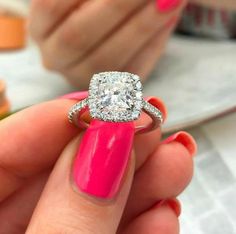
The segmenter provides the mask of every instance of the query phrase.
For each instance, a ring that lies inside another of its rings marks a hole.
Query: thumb
[[[45,233],[84,233],[82,234],[97,233],[106,234],[116,233],[128,196],[134,171],[134,157],[129,161],[134,135],[134,127],[133,123],[111,123],[93,120],[89,128],[85,133],[72,141],[66,148],[56,164],[48,181],[33,215],[26,233],[30,234]]]

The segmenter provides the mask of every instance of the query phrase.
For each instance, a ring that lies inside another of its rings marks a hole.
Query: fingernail
[[[175,141],[181,143],[189,152],[191,156],[194,156],[196,154],[197,150],[197,145],[194,139],[189,133],[182,131],[181,131],[172,135],[163,141],[162,140],[162,144],[168,144]]]
[[[178,218],[181,214],[181,204],[179,200],[174,198],[175,199],[169,199],[165,201],[165,205],[166,204],[174,211]]]
[[[163,13],[168,12],[175,9],[176,8],[180,5],[181,1],[182,0],[156,0],[157,8],[159,11]]]
[[[145,100],[149,102],[149,103],[153,105],[160,110],[163,116],[163,117],[164,123],[167,117],[167,109],[164,103],[161,99],[156,97],[150,96],[151,97],[146,97]]]
[[[99,120],[93,120],[90,124],[90,126],[85,133],[82,140],[75,160],[73,174],[75,183],[81,191],[88,194],[99,198],[110,199],[114,197],[119,190],[121,182],[127,166],[132,147],[134,135],[134,126],[133,122],[121,123],[104,122]]]
[[[88,91],[82,91],[80,92],[74,92],[67,94],[66,94],[62,96],[58,97],[58,99],[67,99],[76,100],[80,100],[85,99],[88,95]]]

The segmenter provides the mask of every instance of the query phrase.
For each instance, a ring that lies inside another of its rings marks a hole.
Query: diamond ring
[[[87,111],[89,111],[91,118],[109,122],[127,122],[137,120],[141,114],[142,110],[152,118],[152,122],[146,126],[136,126],[136,133],[142,133],[157,129],[163,121],[163,117],[161,111],[156,107],[143,99],[142,86],[139,76],[126,72],[104,72],[93,75],[89,88],[89,93],[88,97],[73,105],[69,112],[68,117],[70,122],[81,128],[87,128],[88,124],[80,117]]]

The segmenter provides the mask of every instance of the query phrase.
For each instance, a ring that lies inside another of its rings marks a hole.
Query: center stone
[[[109,112],[110,111],[127,111],[132,109],[134,104],[134,98],[131,93],[128,86],[124,83],[118,81],[113,83],[101,84],[99,87],[99,91],[100,95],[99,96],[101,108],[105,111]]]
[[[142,106],[142,86],[138,76],[129,73],[123,72],[105,72],[94,75],[91,81],[89,90],[89,105],[90,113],[92,117],[108,121],[129,121],[134,120],[138,118],[140,114]]]

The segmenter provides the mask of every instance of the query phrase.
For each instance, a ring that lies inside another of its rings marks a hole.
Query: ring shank
[[[155,130],[155,129],[159,127],[163,121],[163,119],[162,114],[158,108],[148,102],[143,100],[143,110],[146,114],[150,116],[152,120],[149,124],[145,125],[137,126],[135,128],[135,133],[139,134],[144,133]],[[81,118],[84,113],[88,111],[89,111],[88,104],[88,100],[87,98],[75,104],[70,110],[68,116],[70,122],[74,124],[78,127],[84,129],[88,128],[89,127],[89,123],[87,123]]]

